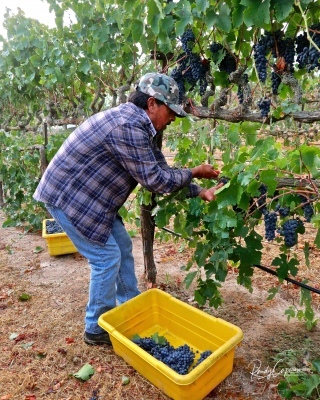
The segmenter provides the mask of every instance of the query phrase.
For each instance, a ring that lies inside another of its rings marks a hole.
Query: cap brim
[[[172,110],[180,117],[186,117],[188,115],[182,108],[175,104],[166,103],[168,107]]]

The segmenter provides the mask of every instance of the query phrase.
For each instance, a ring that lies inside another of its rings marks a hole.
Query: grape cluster
[[[220,43],[214,42],[210,44],[209,49],[212,55],[214,60],[219,60],[218,53],[222,51],[223,55],[223,58],[218,63],[219,70],[222,72],[227,72],[225,73],[230,74],[235,71],[236,71],[237,67],[237,64],[235,56],[224,48]]]
[[[63,233],[64,231],[58,223],[54,220],[46,220],[46,233],[48,234]]]
[[[237,95],[238,99],[240,104],[243,104],[244,102],[244,95],[243,86],[241,85],[238,86]],[[245,84],[246,83],[250,82],[249,81],[249,79],[248,74],[244,73],[243,76]]]
[[[285,246],[290,248],[297,244],[297,238],[298,236],[296,230],[297,232],[298,227],[302,225],[303,224],[301,220],[297,219],[287,219],[282,226],[278,231],[280,235],[284,236],[284,240]]]
[[[271,80],[272,90],[272,94],[277,95],[278,93],[278,89],[281,82],[281,78],[279,74],[273,71],[271,74]]]
[[[255,63],[258,74],[259,80],[264,84],[267,78],[267,60],[266,55],[268,50],[267,43],[265,36],[262,36],[257,43],[253,46]]]
[[[269,241],[271,241],[275,239],[275,234],[277,226],[277,216],[278,216],[276,212],[271,212],[267,211],[264,215],[265,229],[265,238]]]
[[[180,39],[182,47],[184,51],[187,55],[191,55],[192,53],[192,48],[194,47],[196,39],[192,29],[191,30],[190,28],[185,30]]]
[[[293,72],[293,66],[295,59],[295,41],[291,38],[284,38],[284,33],[280,30],[273,32],[265,32],[265,34],[261,36],[258,42],[253,46],[255,63],[259,79],[263,83],[265,83],[267,78],[267,54],[270,52],[275,59],[283,58],[284,64],[279,71],[274,72],[271,77],[273,94],[277,94],[278,88],[281,81],[275,72],[277,72],[285,70],[289,72]]]
[[[265,98],[260,98],[257,103],[258,107],[260,111],[261,116],[263,117],[267,117],[270,111],[271,101],[269,98],[263,97]]]
[[[304,210],[304,216],[307,222],[310,222],[313,215],[314,215],[314,211],[312,206],[309,201],[308,198],[302,195],[299,195],[300,201],[301,199],[302,206],[303,212]]]
[[[266,203],[267,197],[267,187],[265,184],[261,184],[258,189],[258,190],[260,193],[260,195],[257,201],[259,209],[262,214],[265,214],[267,211]]]
[[[312,46],[309,50],[309,64],[308,71],[312,71],[316,68],[320,67],[320,53],[316,48]],[[310,26],[311,33],[311,37],[313,41],[318,47],[319,49],[320,45],[320,33],[312,31],[320,31],[320,24],[316,24],[318,25],[314,25]]]
[[[298,68],[307,68],[309,72],[315,69],[320,67],[320,53],[315,47],[311,46],[306,33],[302,33],[304,34],[297,36],[295,40],[297,57]],[[320,45],[320,24],[310,25],[309,33],[314,43],[319,47]]]
[[[279,33],[277,38],[276,39],[277,46],[272,50],[272,52],[275,58],[279,57],[283,57],[285,61],[285,67],[286,71],[290,72],[294,72],[293,66],[295,58],[295,41],[291,38],[282,38],[280,37],[284,34],[280,31],[278,31]]]
[[[219,179],[218,183],[222,183],[225,184],[229,182],[230,178],[222,176],[223,177],[219,177]]]
[[[295,40],[297,57],[298,68],[300,69],[304,68],[307,65],[308,59],[309,44],[310,46],[306,31],[302,34],[297,36]]]
[[[186,375],[195,359],[195,354],[187,344],[182,345],[176,348],[175,348],[167,341],[163,344],[156,343],[156,341],[150,337],[144,337],[146,338],[131,339],[134,343],[157,359],[165,364],[176,372],[182,375]],[[198,365],[212,353],[210,350],[205,350],[207,351],[202,352],[196,366]]]
[[[207,358],[212,354],[212,351],[211,350],[207,350],[203,352],[202,352],[197,362],[194,367],[195,368],[197,366],[203,361]]]
[[[289,207],[283,206],[279,203],[278,203],[275,208],[275,211],[277,211],[281,217],[285,217],[289,215],[290,211]]]
[[[194,33],[191,29],[187,29],[180,38],[183,53],[178,56],[177,65],[171,72],[171,76],[177,83],[179,90],[179,103],[182,104],[186,91],[186,84],[190,84],[189,91],[193,90],[196,84],[199,83],[199,89],[200,95],[204,95],[208,86],[207,77],[207,73],[210,68],[210,60],[202,59],[200,55],[193,52],[193,50],[196,40]]]

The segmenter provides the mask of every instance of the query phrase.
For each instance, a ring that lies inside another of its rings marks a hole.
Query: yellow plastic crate
[[[153,384],[174,400],[201,400],[233,371],[234,349],[242,340],[243,334],[240,328],[219,318],[214,317],[196,308],[189,305],[158,289],[151,289],[101,315],[98,322],[101,327],[108,332],[115,352]],[[166,338],[170,344],[176,347],[187,343],[197,355],[206,350],[212,350],[212,354],[186,375],[180,375],[166,365],[149,354],[130,340],[137,334],[141,337],[147,337],[157,333]]]
[[[63,233],[47,234],[46,231],[46,221],[48,220],[43,220],[42,231],[42,237],[45,238],[47,243],[49,254],[54,256],[58,255],[71,254],[77,252],[77,249],[69,238],[66,233],[62,232]]]

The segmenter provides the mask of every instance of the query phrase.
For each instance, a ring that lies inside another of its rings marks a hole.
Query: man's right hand
[[[192,175],[193,178],[206,179],[211,179],[219,177],[220,171],[213,169],[215,168],[211,165],[205,164],[198,166],[191,169]]]

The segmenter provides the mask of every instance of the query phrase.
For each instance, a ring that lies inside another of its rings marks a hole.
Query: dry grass
[[[84,311],[87,298],[89,273],[86,261],[78,254],[59,257],[49,257],[45,244],[40,235],[32,234],[25,236],[15,229],[0,229],[0,336],[0,400],[36,400],[40,399],[61,400],[168,400],[167,396],[129,366],[108,347],[94,347],[85,345],[82,339]],[[208,395],[206,399],[228,400],[235,399],[279,399],[276,388],[279,377],[268,379],[252,379],[252,361],[259,358],[265,367],[274,365],[273,356],[284,350],[293,349],[307,353],[310,358],[320,357],[320,336],[318,327],[312,332],[307,332],[302,323],[295,321],[287,323],[284,311],[296,296],[297,290],[288,285],[271,303],[266,301],[266,290],[277,283],[275,278],[255,269],[253,294],[235,284],[236,275],[231,272],[222,290],[225,301],[219,310],[204,307],[205,311],[241,327],[245,335],[241,347],[236,349],[233,373]],[[182,288],[183,275],[180,268],[189,253],[179,253],[177,244],[169,242],[161,244],[156,241],[155,250],[158,272],[158,283],[160,287],[184,301],[194,305],[192,291]],[[143,274],[143,261],[140,238],[134,239],[137,274],[141,291],[146,289]],[[90,363],[96,371],[88,382],[80,382],[73,376],[85,363]],[[309,275],[310,285],[320,283],[316,268],[306,269],[300,273]],[[28,293],[32,298],[27,301],[18,300],[22,293]],[[316,267],[319,255],[315,248],[312,254]],[[39,255],[33,251],[38,245],[45,248]],[[123,376],[131,378],[129,385],[122,385]],[[271,257],[272,249],[267,247],[266,257]]]

